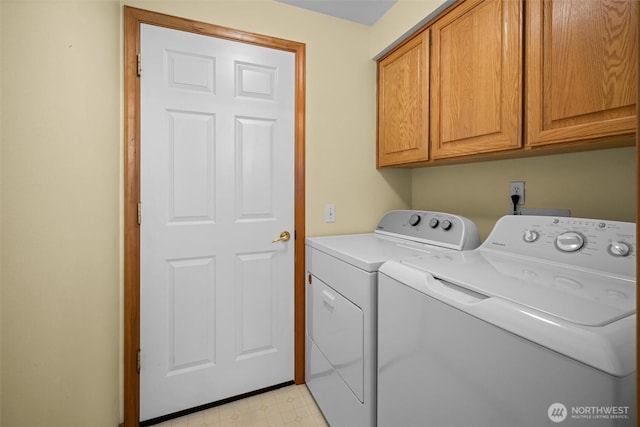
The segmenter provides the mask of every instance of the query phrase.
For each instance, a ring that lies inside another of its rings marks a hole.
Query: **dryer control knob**
[[[630,254],[630,247],[627,243],[619,241],[612,241],[609,247],[609,253],[614,256],[619,257],[624,257]]]
[[[421,218],[418,214],[414,214],[410,216],[409,223],[411,226],[415,226],[419,224],[421,220]]]
[[[526,229],[523,236],[524,241],[529,243],[534,242],[538,239],[539,235],[537,231]]]
[[[441,226],[442,229],[446,231],[452,228],[452,222],[449,220],[443,220]]]
[[[429,226],[432,228],[436,228],[439,224],[439,220],[436,218],[432,218],[429,223]]]
[[[564,252],[574,252],[580,249],[584,246],[584,240],[583,236],[576,232],[566,232],[557,236],[556,241],[556,247],[560,250]]]

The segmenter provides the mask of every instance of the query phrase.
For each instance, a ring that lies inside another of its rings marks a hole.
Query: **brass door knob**
[[[272,243],[275,243],[280,241],[284,242],[289,241],[291,236],[289,232],[287,231],[283,231],[280,235],[278,239],[273,240]]]

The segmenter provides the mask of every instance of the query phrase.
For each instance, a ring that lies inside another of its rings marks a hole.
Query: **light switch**
[[[325,205],[325,222],[327,223],[331,223],[335,222],[336,218],[336,209],[335,205],[331,204],[327,204],[329,205]]]

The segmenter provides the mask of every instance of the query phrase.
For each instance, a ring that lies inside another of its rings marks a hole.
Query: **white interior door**
[[[148,25],[141,25],[141,184],[140,326],[141,336],[140,419],[146,420],[294,379],[294,304],[294,53]],[[291,241],[271,243],[284,231],[291,232]]]

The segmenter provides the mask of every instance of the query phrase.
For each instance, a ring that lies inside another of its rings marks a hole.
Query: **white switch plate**
[[[325,222],[327,223],[331,223],[335,222],[336,218],[336,209],[335,205],[331,204],[327,204],[326,206],[325,204]]]

